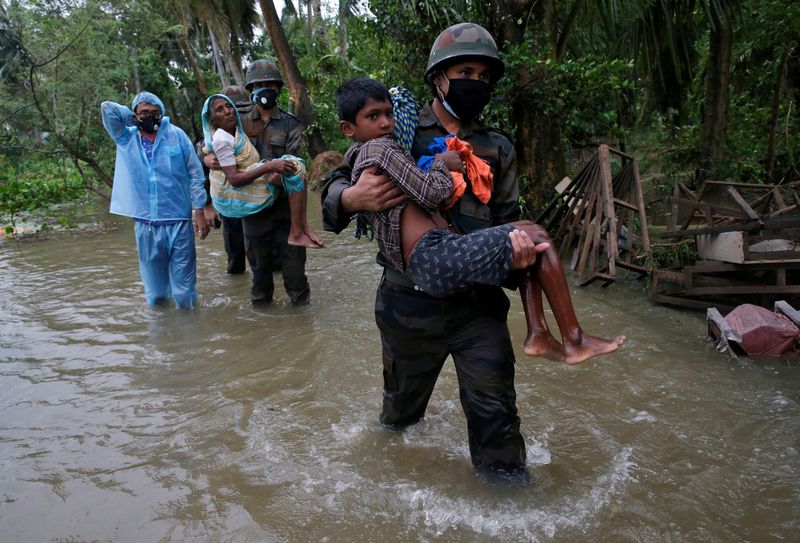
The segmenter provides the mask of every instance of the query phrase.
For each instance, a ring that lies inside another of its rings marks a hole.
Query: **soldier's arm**
[[[341,233],[349,224],[352,218],[352,211],[345,210],[342,201],[342,196],[346,189],[351,188],[351,169],[347,166],[341,166],[329,174],[322,189],[321,198],[323,229],[327,231],[331,231],[337,234]]]
[[[301,126],[299,123],[295,123],[293,127],[289,131],[287,135],[286,145],[285,149],[287,154],[299,157],[301,152],[303,140]]]
[[[379,212],[395,206],[408,198],[399,187],[393,183],[385,173],[380,174],[376,173],[377,166],[365,169],[355,183],[351,182],[351,169],[347,166],[343,166],[333,171],[325,181],[321,196],[323,227],[326,231],[331,231],[338,234],[348,226],[355,212],[360,211],[366,211]]]
[[[103,125],[106,130],[115,142],[119,144],[123,144],[130,139],[132,132],[127,129],[128,127],[135,126],[133,119],[134,114],[132,110],[126,106],[109,101],[105,101],[101,103],[101,110]]]

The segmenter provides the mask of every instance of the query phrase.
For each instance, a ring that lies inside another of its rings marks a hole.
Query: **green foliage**
[[[50,208],[55,204],[71,201],[86,195],[86,187],[80,175],[71,164],[63,160],[30,159],[16,166],[5,164],[0,167],[0,225],[7,234],[15,234],[18,221],[21,215],[28,213]],[[66,217],[55,217],[55,220],[63,226],[69,226]]]
[[[668,244],[653,244],[651,247],[651,253],[644,256],[645,260],[644,267],[649,270],[662,269],[672,269],[683,268],[688,265],[693,264],[697,259],[697,253],[695,244],[693,240],[684,240],[684,241]]]
[[[573,145],[578,145],[595,142],[599,139],[623,140],[629,128],[620,123],[620,112],[631,107],[626,101],[627,94],[635,89],[632,60],[606,59],[596,55],[589,55],[576,59],[568,58],[560,62],[553,62],[547,53],[537,52],[529,41],[508,48],[504,56],[509,76],[501,80],[497,94],[506,96],[511,100],[524,100],[547,116],[558,120],[563,124],[566,140]],[[513,123],[510,119],[502,123],[502,115],[496,108],[488,113],[491,119],[501,122],[500,126],[512,127]],[[513,75],[521,70],[527,71],[532,81],[524,86]]]
[[[800,149],[798,103],[800,40],[800,3],[783,0],[613,1],[553,3],[553,28],[548,28],[536,2],[488,3],[459,0],[368,0],[368,11],[344,17],[349,46],[346,59],[338,50],[340,25],[335,18],[307,21],[303,9],[299,15],[284,14],[283,25],[315,111],[317,126],[332,149],[343,151],[350,143],[339,133],[334,94],[342,80],[359,74],[409,88],[422,103],[432,96],[422,78],[433,39],[446,26],[470,19],[493,30],[507,69],[485,114],[488,123],[529,141],[543,136],[542,126],[522,127],[511,112],[521,103],[541,113],[542,123],[559,123],[562,150],[607,140],[630,144],[630,149],[664,174],[664,189],[698,167],[701,138],[711,19],[715,13],[734,13],[734,45],[725,153],[716,169],[724,177],[749,181],[764,179],[773,99],[784,50],[789,56],[789,73],[778,105],[775,156],[777,177],[795,175]],[[205,98],[197,88],[202,77],[209,93],[219,90],[220,79],[215,68],[209,32],[230,29],[239,37],[244,62],[266,56],[275,57],[267,33],[251,33],[255,20],[249,3],[202,0],[12,0],[0,3],[0,149],[8,169],[26,163],[33,151],[79,153],[79,162],[88,182],[110,181],[115,148],[100,124],[99,103],[106,99],[128,104],[139,89],[151,90],[162,98],[174,123],[194,138],[200,137],[199,111]],[[288,91],[282,93],[278,104],[292,110]],[[520,184],[535,187],[543,180],[525,177]],[[199,70],[188,60],[187,43]],[[550,34],[559,37],[557,46],[549,42]]]

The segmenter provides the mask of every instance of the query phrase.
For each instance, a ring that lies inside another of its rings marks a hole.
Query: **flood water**
[[[0,243],[0,541],[242,542],[559,541],[639,542],[800,541],[800,366],[786,361],[731,360],[706,343],[704,315],[650,305],[639,282],[571,289],[579,316],[587,331],[602,335],[626,334],[628,339],[620,352],[573,367],[523,356],[521,345],[525,335],[523,310],[513,295],[510,325],[517,351],[517,396],[532,476],[531,484],[515,486],[476,475],[469,461],[465,424],[452,363],[445,365],[424,421],[399,434],[388,431],[378,423],[382,385],[379,339],[371,311],[380,271],[374,263],[375,244],[325,233],[328,249],[309,252],[308,273],[312,289],[312,305],[292,308],[278,282],[274,306],[256,310],[249,305],[249,276],[226,276],[221,231],[198,243],[200,309],[189,312],[144,304],[131,222],[120,219],[118,228],[88,236],[63,236],[40,242]],[[311,196],[311,224],[321,231],[316,195]]]

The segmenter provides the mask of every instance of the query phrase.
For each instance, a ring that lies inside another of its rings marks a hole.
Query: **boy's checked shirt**
[[[388,135],[365,142],[354,142],[345,154],[345,161],[352,166],[351,184],[355,183],[365,169],[376,165],[380,168],[379,173],[383,172],[413,201],[427,211],[435,211],[442,202],[449,200],[453,189],[452,178],[444,162],[436,158],[427,172],[419,169],[411,155]],[[404,202],[382,212],[363,212],[364,217],[372,224],[375,237],[378,242],[380,250],[396,270],[403,272],[404,268],[400,229],[401,212],[408,202]]]

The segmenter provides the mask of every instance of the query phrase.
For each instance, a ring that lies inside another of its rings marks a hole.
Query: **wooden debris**
[[[695,239],[698,261],[682,270],[654,270],[649,295],[654,302],[688,307],[729,306],[747,302],[768,306],[780,299],[787,298],[797,304],[800,298],[800,218],[796,188],[800,181],[778,185],[743,183],[724,181],[705,181],[696,194],[681,183],[676,183],[671,197],[667,198],[667,231],[660,237],[677,240]]]
[[[535,221],[547,228],[560,250],[563,258],[572,253],[570,268],[578,272],[582,287],[599,280],[605,287],[616,280],[618,267],[645,277],[649,272],[641,265],[639,255],[650,252],[650,242],[638,168],[634,158],[611,148],[607,145],[600,145],[597,152],[572,181],[561,184],[562,193],[555,197]],[[616,174],[612,175],[612,154],[621,161],[621,168]]]

